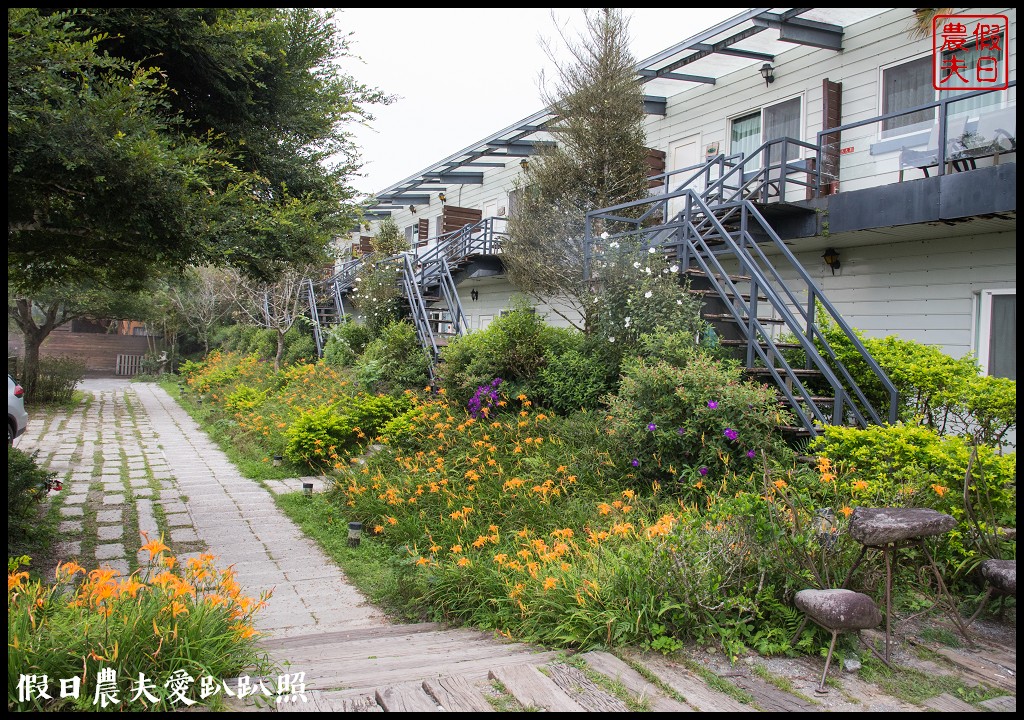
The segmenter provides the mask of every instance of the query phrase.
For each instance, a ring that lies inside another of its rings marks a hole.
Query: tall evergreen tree
[[[629,50],[628,21],[617,8],[586,13],[586,36],[575,42],[566,41],[571,60],[560,63],[548,52],[558,71],[553,88],[544,90],[544,98],[555,118],[547,127],[556,145],[541,150],[530,162],[519,185],[516,212],[509,218],[509,237],[503,245],[503,259],[510,282],[537,300],[557,300],[583,317],[581,329],[590,330],[592,318],[591,287],[584,275],[584,230],[587,211],[644,198],[648,189],[642,87],[636,77],[635,60]],[[568,313],[562,316],[574,324],[577,319]]]

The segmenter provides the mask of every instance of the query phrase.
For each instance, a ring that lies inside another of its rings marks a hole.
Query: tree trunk
[[[280,370],[280,367],[283,357],[285,341],[284,340],[284,332],[278,328],[277,333],[277,348],[274,365],[275,372]]]
[[[70,320],[59,313],[60,307],[58,302],[39,308],[43,313],[45,319],[41,324],[37,324],[33,315],[33,301],[29,299],[19,298],[11,313],[24,338],[24,361],[22,376],[19,380],[30,396],[35,391],[39,370],[40,347],[52,330]]]

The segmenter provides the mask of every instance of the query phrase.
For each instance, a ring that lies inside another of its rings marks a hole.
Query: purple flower
[[[707,405],[709,409],[717,409],[718,405],[717,401],[708,401]]]
[[[738,432],[732,428],[728,428],[724,430],[724,435],[730,440],[735,441],[738,437]]]
[[[635,458],[631,461],[632,466],[634,467],[638,467],[640,463],[639,459]]]
[[[702,466],[698,471],[701,476],[706,476],[709,472],[707,467]]]
[[[752,450],[748,450],[746,454],[748,458],[752,459],[756,457],[756,453],[755,450],[751,449]]]
[[[681,428],[678,428],[677,433],[681,436],[683,436],[685,434],[685,430],[683,427],[679,427]]]
[[[651,432],[655,431],[657,426],[654,422],[652,422],[647,425],[647,430]]]

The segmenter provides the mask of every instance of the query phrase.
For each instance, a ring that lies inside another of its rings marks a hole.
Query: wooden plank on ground
[[[584,712],[583,708],[568,696],[549,678],[532,665],[520,665],[516,666],[501,666],[490,670],[489,677],[502,683],[508,692],[525,707],[531,707],[552,712]]]
[[[962,654],[947,648],[937,648],[935,651],[982,682],[1006,690],[1016,692],[1016,681],[1015,676],[1010,677],[1004,674],[1000,667],[985,661],[977,659],[969,655]]]
[[[755,712],[755,708],[741,703],[734,698],[711,687],[701,679],[683,667],[672,662],[663,657],[651,654],[630,656],[640,663],[666,685],[682,696],[689,705],[702,712]]]
[[[668,696],[664,692],[619,658],[609,653],[601,651],[590,651],[581,656],[592,669],[611,679],[620,683],[639,701],[648,700],[650,711],[655,712],[691,712],[692,708]]]
[[[1016,700],[1015,696],[1002,696],[981,702],[979,703],[990,711],[1001,712],[1016,712]]]
[[[791,693],[780,689],[761,679],[752,675],[748,670],[744,669],[733,674],[726,675],[725,678],[741,689],[749,693],[753,696],[758,707],[764,712],[821,712],[821,707]]]
[[[339,698],[331,702],[342,712],[383,712],[384,710],[377,701],[375,697],[371,695],[362,695]]]
[[[422,684],[423,689],[446,711],[453,712],[491,712],[495,710],[481,692],[466,678],[462,676],[453,676],[424,680]]]
[[[439,711],[437,704],[424,690],[420,683],[404,683],[399,685],[394,685],[376,689],[375,696],[378,703],[386,712],[435,712]]]
[[[606,691],[579,669],[563,663],[556,663],[545,666],[552,681],[570,697],[589,712],[629,712],[630,708],[623,701]]]
[[[336,706],[325,696],[323,692],[316,690],[307,690],[300,695],[296,693],[294,701],[278,703],[276,709],[279,712],[336,712],[340,709]]]
[[[295,648],[360,641],[369,643],[373,641],[397,636],[412,635],[420,633],[440,631],[444,629],[440,623],[419,623],[402,625],[386,625],[320,633],[312,632],[308,634],[285,638],[268,638],[260,642],[261,648],[268,650],[282,648]]]
[[[942,712],[976,712],[979,710],[972,705],[946,693],[927,699],[922,704],[931,709]]]

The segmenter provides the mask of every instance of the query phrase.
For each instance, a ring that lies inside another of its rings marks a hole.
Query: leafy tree
[[[593,316],[592,289],[584,271],[584,219],[588,211],[642,198],[647,192],[646,156],[642,89],[636,79],[635,61],[628,49],[628,22],[617,8],[586,14],[588,36],[576,44],[566,41],[573,60],[557,65],[558,77],[554,90],[543,92],[555,119],[547,128],[557,142],[553,148],[542,150],[528,167],[520,184],[520,202],[509,222],[509,236],[503,245],[503,259],[511,283],[536,299],[557,299],[583,317],[583,330],[591,331]],[[553,310],[575,324],[572,315]]]
[[[345,231],[356,218],[349,179],[360,163],[345,122],[370,120],[366,106],[391,100],[345,75],[337,62],[348,54],[348,41],[327,13],[307,8],[93,8],[80,10],[11,8],[9,12],[9,269],[26,290],[33,291],[70,278],[87,277],[124,286],[142,284],[152,269],[208,264],[233,267],[268,280],[283,266],[323,261],[332,238]]]
[[[8,303],[8,317],[23,335],[24,343],[24,359],[21,381],[31,395],[34,391],[39,368],[40,349],[43,343],[54,329],[79,318],[129,319],[146,320],[150,314],[149,293],[116,291],[89,281],[81,281],[76,283],[66,283],[47,292],[40,292],[30,297],[9,292]]]

